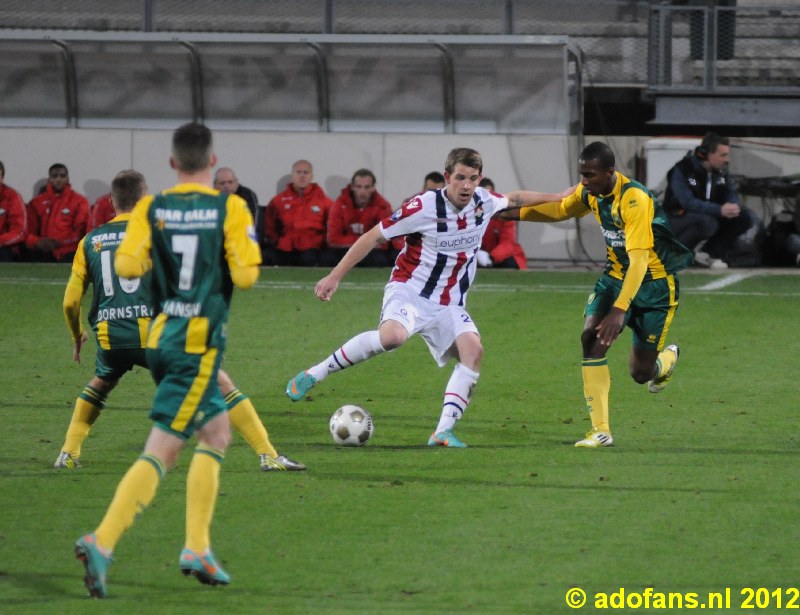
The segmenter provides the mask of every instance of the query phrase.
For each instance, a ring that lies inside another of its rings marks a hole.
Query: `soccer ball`
[[[361,446],[369,440],[373,433],[374,427],[371,415],[366,409],[355,405],[344,405],[335,411],[331,417],[329,427],[335,443],[345,446]]]

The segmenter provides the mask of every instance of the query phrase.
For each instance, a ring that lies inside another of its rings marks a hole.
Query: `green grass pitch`
[[[326,380],[295,405],[283,394],[286,381],[358,332],[376,327],[387,271],[353,270],[329,304],[314,299],[312,286],[325,270],[264,269],[256,289],[234,295],[225,368],[255,404],[278,450],[309,465],[307,473],[261,473],[255,456],[238,435],[227,455],[212,533],[215,552],[234,580],[228,588],[208,588],[180,575],[177,564],[184,537],[184,492],[189,450],[163,482],[155,501],[117,545],[106,601],[89,601],[82,583],[83,568],[73,555],[74,540],[98,524],[121,476],[138,455],[150,426],[147,414],[154,385],[144,369],[122,380],[85,445],[80,471],[53,470],[76,395],[94,372],[94,345],[87,345],[82,364],[75,365],[60,305],[69,269],[59,266],[8,265],[0,267],[2,369],[0,477],[0,611],[10,613],[544,613],[569,613],[564,594],[573,587],[585,589],[593,613],[595,594],[618,592],[723,592],[730,587],[730,608],[704,612],[738,612],[745,588],[787,588],[798,585],[798,381],[797,372],[800,277],[763,272],[737,279],[695,271],[683,274],[681,305],[668,338],[683,350],[674,379],[663,393],[652,395],[628,377],[629,331],[624,332],[608,355],[612,373],[611,409],[616,448],[596,451],[575,449],[572,444],[589,429],[580,379],[582,308],[598,273],[480,271],[468,307],[480,329],[486,351],[476,394],[457,432],[471,447],[459,451],[426,447],[452,366],[438,370],[421,339]],[[328,416],[346,402],[369,408],[377,430],[365,448],[334,446],[328,430]]]

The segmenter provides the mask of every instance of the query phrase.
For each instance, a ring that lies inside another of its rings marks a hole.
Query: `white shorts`
[[[463,307],[455,305],[442,306],[421,297],[409,289],[403,282],[390,282],[385,288],[380,323],[389,320],[397,321],[406,328],[410,337],[418,332],[424,339],[433,357],[441,368],[454,356],[452,350],[456,338],[463,333],[470,332],[478,334],[478,329],[467,312]]]

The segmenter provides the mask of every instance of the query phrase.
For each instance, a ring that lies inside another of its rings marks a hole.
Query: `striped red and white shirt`
[[[396,259],[390,281],[406,283],[422,297],[442,305],[466,305],[466,295],[474,280],[477,267],[476,256],[492,215],[508,207],[508,198],[478,187],[471,202],[460,211],[447,199],[446,188],[426,192],[412,198],[390,216],[381,221],[380,230],[386,240],[406,235],[405,246]]]

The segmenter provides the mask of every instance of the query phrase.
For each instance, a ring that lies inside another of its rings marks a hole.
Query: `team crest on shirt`
[[[310,209],[311,209],[312,212],[316,214],[320,213],[321,209],[320,206],[316,205],[312,205]]]
[[[422,203],[418,197],[415,197],[406,202],[396,211],[391,215],[390,219],[392,222],[396,222],[422,209]]]
[[[159,231],[163,231],[165,228],[165,220],[162,218],[158,218],[156,221],[156,226]]]
[[[484,214],[484,210],[481,202],[475,209],[474,211],[476,220],[476,224],[481,224],[483,219]]]
[[[61,212],[63,215],[67,215],[70,213],[70,209],[68,208],[63,208],[61,211]]]
[[[93,243],[93,250],[98,253],[102,251],[103,245],[102,241],[96,240]]]

